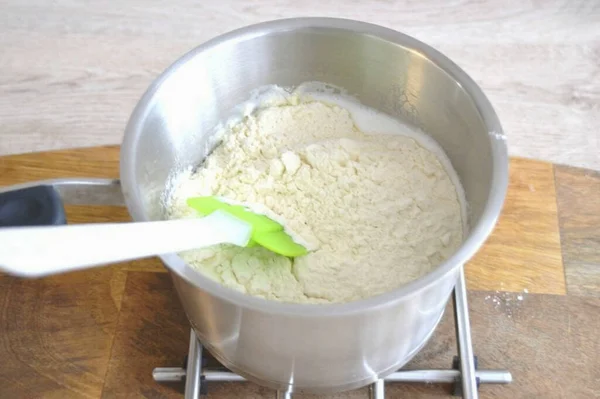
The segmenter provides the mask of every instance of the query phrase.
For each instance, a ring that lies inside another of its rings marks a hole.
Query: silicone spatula
[[[160,221],[125,223],[100,223],[54,226],[14,227],[0,228],[0,269],[10,274],[26,277],[38,277],[152,256],[179,252],[227,243],[239,246],[247,246],[251,239],[273,251],[288,256],[298,256],[303,253],[290,238],[284,238],[283,227],[260,215],[254,218],[252,212],[224,207],[221,209],[212,209],[205,217]]]
[[[213,196],[204,196],[200,197],[194,197],[187,199],[187,205],[195,210],[202,215],[209,215],[216,211],[223,211],[233,216],[250,224],[252,227],[251,239],[247,246],[253,246],[257,244],[279,254],[290,257],[298,257],[307,254],[307,249],[299,243],[295,242],[291,236],[286,233],[283,226],[265,215],[253,212],[249,207],[242,205],[232,204]]]

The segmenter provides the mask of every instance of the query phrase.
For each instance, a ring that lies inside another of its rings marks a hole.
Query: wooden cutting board
[[[514,157],[510,166],[510,185],[503,213],[492,236],[466,267],[475,344],[482,367],[509,368],[516,381],[509,386],[482,387],[482,397],[552,397],[578,398],[600,397],[600,320],[600,173]],[[187,351],[188,326],[164,268],[157,259],[149,259],[39,280],[21,280],[0,274],[0,360],[0,398],[19,398],[180,397],[179,387],[157,385],[150,379],[152,367],[179,365]],[[119,147],[109,146],[0,157],[0,186],[61,177],[118,177]],[[413,363],[417,367],[448,367],[454,353],[451,317],[445,317],[432,341]],[[67,215],[70,223],[130,220],[126,209],[115,207],[67,206]],[[209,398],[271,398],[273,393],[253,384],[216,384]],[[447,387],[393,385],[387,391],[392,398],[413,397],[437,397],[447,391]],[[363,398],[366,393],[359,390],[334,396],[338,398]]]

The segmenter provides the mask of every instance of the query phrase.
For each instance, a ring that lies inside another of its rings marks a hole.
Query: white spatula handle
[[[47,275],[151,256],[200,248],[222,243],[229,243],[244,246],[248,243],[251,233],[251,225],[222,212],[216,212],[204,218],[132,223],[116,223],[34,227],[17,227],[0,229],[0,269],[11,274],[28,277],[39,277]]]

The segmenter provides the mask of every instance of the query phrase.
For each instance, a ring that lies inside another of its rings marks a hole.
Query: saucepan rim
[[[502,209],[508,185],[508,155],[506,141],[501,124],[490,102],[477,84],[457,65],[447,57],[430,46],[410,36],[388,28],[365,22],[341,18],[304,17],[274,20],[251,25],[220,35],[196,47],[178,59],[159,75],[142,96],[131,115],[127,125],[121,149],[120,172],[125,202],[134,221],[150,220],[141,207],[144,202],[136,185],[134,162],[143,123],[152,105],[155,94],[165,80],[179,68],[198,54],[225,43],[238,42],[283,31],[324,29],[370,35],[417,52],[435,64],[453,79],[470,97],[486,127],[491,146],[493,171],[488,200],[481,217],[459,249],[446,261],[429,273],[409,283],[391,291],[364,299],[345,303],[323,304],[302,304],[278,302],[248,295],[226,287],[189,267],[177,254],[167,254],[160,256],[165,265],[176,275],[210,294],[241,307],[260,312],[291,315],[295,317],[337,317],[390,306],[431,286],[466,263],[479,249],[493,230]]]

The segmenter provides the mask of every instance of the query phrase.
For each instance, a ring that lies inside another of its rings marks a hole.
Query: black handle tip
[[[66,216],[63,204],[60,196],[56,190],[50,185],[32,187],[0,193],[0,227],[34,226],[51,225],[62,225],[66,224]]]

